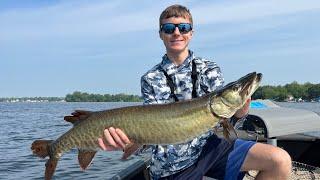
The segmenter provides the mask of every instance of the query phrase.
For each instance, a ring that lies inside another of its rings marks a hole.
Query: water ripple
[[[41,159],[33,155],[30,149],[31,143],[37,139],[55,139],[72,127],[70,123],[64,121],[63,117],[72,113],[75,109],[96,110],[102,110],[111,108],[115,108],[123,106],[136,105],[141,103],[51,103],[0,103],[0,155],[0,179],[7,179],[11,180],[18,179],[43,179],[46,159]],[[119,160],[123,152],[98,152],[91,166],[85,171],[80,170],[77,158],[77,150],[74,149],[69,152],[64,154],[58,164],[54,179],[77,179],[81,180],[88,179],[107,179],[112,177],[121,170],[137,161],[139,158],[135,157],[125,161]],[[304,104],[292,103],[287,106],[299,106],[297,108],[306,108],[320,113],[320,103]]]
[[[21,179],[32,179],[39,180],[44,178],[44,174],[46,159],[41,159],[32,154],[30,147],[32,142],[37,139],[55,139],[72,127],[72,124],[64,121],[63,116],[68,115],[76,109],[95,110],[101,110],[138,104],[136,103],[50,103],[0,103],[0,155],[0,179],[6,179],[10,180]],[[91,166],[85,171],[81,171],[78,163],[77,156],[78,150],[74,149],[69,152],[64,154],[58,164],[54,179],[96,179],[109,179],[122,169],[135,162],[137,158],[129,160],[124,162],[120,160],[122,152],[98,152]]]

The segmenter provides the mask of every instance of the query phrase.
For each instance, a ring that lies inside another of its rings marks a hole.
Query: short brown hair
[[[159,20],[159,26],[161,26],[161,22],[164,18],[165,19],[173,17],[182,17],[189,20],[192,26],[193,26],[193,22],[191,13],[190,13],[189,9],[184,6],[176,4],[168,7],[161,13]]]

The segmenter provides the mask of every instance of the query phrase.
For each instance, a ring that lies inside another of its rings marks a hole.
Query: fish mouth
[[[238,80],[230,83],[225,86],[217,91],[211,96],[209,101],[210,109],[213,114],[215,114],[220,117],[229,118],[233,116],[235,112],[243,106],[259,86],[262,76],[262,75],[263,74],[254,72],[244,76]]]
[[[256,81],[257,80],[260,84],[260,82],[262,78],[262,73],[257,73]]]
[[[254,93],[259,86],[260,82],[262,78],[262,74],[260,73],[253,72],[244,76],[238,80],[230,83],[225,86],[222,88],[216,91],[217,95],[217,96],[221,96],[221,99],[223,103],[229,107],[236,107],[240,104],[238,103],[242,104]]]
[[[240,84],[242,84],[242,89],[241,87],[240,93],[241,97],[246,99],[250,97],[255,91],[258,87],[262,78],[262,75],[263,74],[254,72],[249,74],[242,79],[240,79]]]

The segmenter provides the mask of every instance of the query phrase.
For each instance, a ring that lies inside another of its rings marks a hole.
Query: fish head
[[[260,73],[253,72],[244,76],[238,80],[230,83],[225,86],[219,90],[212,96],[210,104],[212,110],[214,114],[218,115],[219,117],[228,118],[232,117],[235,112],[239,109],[242,108],[245,103],[252,95],[257,89],[259,86],[260,82],[262,78],[262,74]]]

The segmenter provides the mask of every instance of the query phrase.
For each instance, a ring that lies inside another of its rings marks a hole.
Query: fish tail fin
[[[227,118],[223,118],[220,123],[221,123],[221,124],[223,128],[223,133],[224,137],[228,140],[231,140],[231,132],[230,134],[231,130],[235,135],[237,138],[238,136],[238,135],[236,131]]]
[[[45,176],[45,180],[49,180],[53,178],[52,177],[54,173],[59,159],[55,158],[51,158],[46,162],[45,167],[46,165]]]
[[[51,140],[37,140],[33,142],[31,146],[31,150],[33,151],[33,155],[34,154],[41,158],[45,158],[45,157],[49,156],[49,151],[50,143],[53,141]]]
[[[49,160],[46,163],[45,178],[46,180],[50,180],[52,177],[54,173],[59,159],[55,158],[52,158],[50,155],[50,146],[51,142],[54,142],[51,140],[37,140],[33,142],[31,146],[31,150],[33,151],[33,155],[34,154],[41,158],[45,158],[45,157],[49,156]]]

